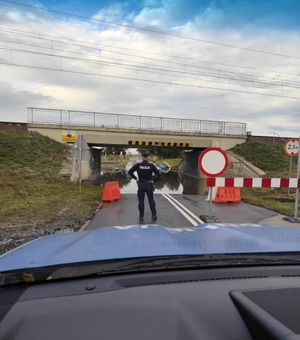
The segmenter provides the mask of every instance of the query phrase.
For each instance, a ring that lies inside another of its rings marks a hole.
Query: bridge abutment
[[[179,177],[184,189],[183,194],[206,194],[207,191],[205,179],[206,178],[200,171],[198,165],[198,159],[202,151],[203,150],[193,150],[184,154],[184,157],[178,168],[179,173]]]
[[[73,147],[72,154],[72,168],[71,181],[75,183],[79,183],[79,182],[84,180],[88,180],[95,183],[99,180],[100,176],[101,158],[101,149],[90,148],[81,134],[76,140]]]

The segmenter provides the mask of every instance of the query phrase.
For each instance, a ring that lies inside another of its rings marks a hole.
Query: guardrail
[[[206,120],[200,120],[173,118],[131,115],[108,113],[65,110],[28,107],[27,111],[28,115],[28,123],[47,124],[93,127],[118,128],[153,131],[168,131],[194,133],[208,133],[220,135],[233,135],[246,136],[246,124],[237,122],[226,122]]]

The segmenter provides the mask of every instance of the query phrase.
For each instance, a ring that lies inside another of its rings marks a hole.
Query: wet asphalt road
[[[136,192],[137,188],[136,181],[132,180],[128,186],[121,189],[121,200],[110,202],[103,202],[102,207],[94,217],[92,221],[86,226],[85,230],[91,230],[108,226],[121,226],[141,224],[158,224],[172,228],[189,227],[200,224],[205,222],[205,217],[209,219],[207,222],[216,222],[237,224],[241,223],[254,224],[264,223],[263,220],[269,220],[267,224],[279,224],[280,220],[276,223],[278,214],[274,212],[242,202],[236,203],[219,203],[209,202],[208,197],[203,195],[196,195],[182,194],[182,188],[175,192],[164,189],[156,191],[154,197],[156,202],[158,221],[152,221],[147,197],[145,197],[145,217],[143,223],[139,222],[138,201]],[[140,160],[136,157],[132,157],[129,161],[126,167],[126,172],[135,163]]]
[[[244,223],[257,224],[263,220],[277,215],[277,213],[241,202],[237,203],[211,203],[206,200],[208,196],[180,194],[156,193],[154,197],[156,202],[158,220],[154,222],[151,219],[151,215],[147,198],[145,200],[145,220],[141,223],[138,218],[139,215],[137,205],[138,203],[136,193],[128,193],[122,194],[121,200],[110,202],[104,202],[102,207],[86,228],[86,230],[91,230],[107,226],[120,226],[140,224],[158,224],[171,228],[188,227],[199,224],[204,223],[199,216],[213,216],[223,223]]]

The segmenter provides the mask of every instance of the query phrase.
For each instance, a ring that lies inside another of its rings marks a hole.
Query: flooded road
[[[222,223],[243,223],[256,224],[268,218],[275,217],[277,213],[241,202],[239,203],[216,203],[212,204],[207,200],[207,189],[203,183],[196,178],[181,175],[174,171],[170,171],[167,173],[162,173],[160,180],[156,183],[155,197],[158,213],[158,223],[167,227],[176,228],[198,224],[203,222],[199,222],[202,216],[212,216]],[[102,208],[93,219],[86,230],[98,229],[96,228],[107,226],[141,224],[138,218],[137,189],[136,181],[131,179],[126,173],[136,160],[132,159],[123,171],[106,173],[101,176],[101,180],[102,186],[105,182],[116,181],[119,183],[120,191],[122,195],[122,199],[114,202],[103,202]],[[144,224],[152,223],[151,216],[148,204],[146,204],[145,217]],[[193,190],[197,190],[200,186],[206,193],[194,193]]]
[[[160,180],[155,183],[156,188],[155,191],[157,193],[182,194],[201,195],[207,195],[208,190],[206,186],[206,182],[205,179],[200,179],[194,176],[189,176],[183,173],[172,171],[166,172],[161,172]],[[107,172],[102,174],[100,180],[101,184],[112,181],[118,181],[121,193],[136,193],[137,189],[137,185],[135,181],[131,179],[127,173],[130,168],[137,162],[141,161],[141,159],[137,157],[131,157],[125,167],[123,171]]]

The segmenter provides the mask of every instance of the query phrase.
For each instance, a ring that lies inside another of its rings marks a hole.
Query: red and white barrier
[[[206,185],[209,187],[255,187],[276,188],[300,188],[300,178],[237,178],[226,178],[219,177],[215,178],[206,178]]]

